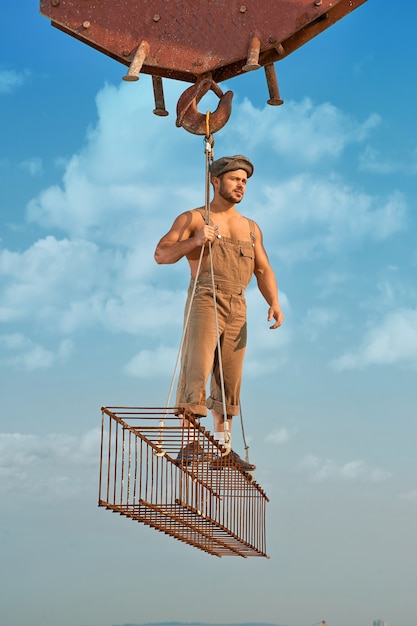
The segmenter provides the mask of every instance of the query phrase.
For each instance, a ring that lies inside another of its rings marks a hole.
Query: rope
[[[206,220],[210,209],[209,197],[210,193],[210,178],[209,174],[210,166],[210,162],[213,158],[212,153],[213,151],[214,141],[213,137],[209,135],[209,118],[210,114],[209,110],[206,114],[206,130],[205,143],[206,165],[206,173],[205,178],[206,182],[205,193],[205,204]],[[185,317],[180,345],[168,394],[167,402],[166,406],[167,410],[170,405],[172,395],[175,381],[179,365],[188,325],[191,312],[192,305],[194,298],[197,285],[197,280],[194,280],[189,305]],[[205,248],[205,244],[202,245],[196,275],[196,279],[200,273]]]
[[[227,409],[223,367],[221,355],[220,335],[218,319],[216,293],[213,262],[212,245],[209,240],[208,245],[211,278],[213,295],[215,326],[216,330],[219,370],[222,399],[224,421],[225,455],[229,454],[231,449],[231,437],[227,415]],[[205,224],[210,225],[210,164],[213,160],[214,150],[214,139],[210,132],[210,111],[207,111],[205,121],[205,161]],[[193,282],[193,288],[191,294],[188,308],[186,312],[181,340],[168,395],[166,407],[166,415],[170,405],[175,381],[180,361],[192,307],[197,285],[197,280],[200,273],[205,247],[203,243],[201,250],[196,274],[196,278]],[[240,406],[240,416],[242,435],[245,452],[245,458],[248,462],[248,453],[249,447],[246,442],[241,405]],[[164,418],[160,423],[160,429],[162,430],[164,426]]]
[[[186,312],[186,318],[185,316],[183,331],[177,356],[173,374],[169,391],[167,401],[166,407],[168,408],[170,405],[175,380],[185,339],[186,330],[187,328],[191,312],[191,309],[197,285],[197,281],[194,281],[193,287],[188,308]],[[197,272],[199,273],[202,261],[204,249],[205,246],[203,245],[201,250]]]
[[[249,463],[249,447],[247,444],[245,434],[243,416],[241,404],[239,404],[240,419],[242,435],[243,445],[245,452],[245,461]]]
[[[224,433],[226,454],[230,453],[231,445],[231,436],[229,430],[229,426],[227,418],[227,410],[225,389],[223,367],[221,353],[220,335],[218,319],[216,293],[214,274],[212,248],[210,240],[208,244],[209,253],[210,271],[212,286],[214,309],[214,314],[216,334],[219,367],[220,383],[222,399],[224,422]],[[206,167],[205,220],[206,224],[210,224],[210,162],[213,158],[214,139],[210,133],[210,111],[206,112],[206,130],[205,143]]]
[[[196,280],[194,283],[189,305],[186,313],[180,345],[175,364],[167,399],[165,412],[159,423],[159,433],[157,447],[161,450],[158,452],[154,451],[155,456],[162,456],[167,452],[161,448],[164,446],[163,435],[165,424],[165,420],[168,414],[175,381],[176,378],[180,360],[185,339],[185,335],[191,312],[191,308],[196,289]],[[204,244],[201,250],[198,267],[198,273],[200,270],[204,249]]]

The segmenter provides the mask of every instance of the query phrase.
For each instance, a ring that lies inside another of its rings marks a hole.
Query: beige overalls
[[[245,290],[253,275],[255,257],[254,250],[255,232],[254,223],[248,219],[248,241],[235,240],[218,235],[212,246],[213,267],[221,358],[224,382],[226,409],[228,415],[238,415],[242,371],[247,339]],[[208,254],[205,258],[198,278],[185,335],[181,360],[181,368],[178,382],[176,403],[177,407],[183,407],[195,414],[203,416],[207,414],[207,408],[224,413],[219,361],[210,260]],[[192,296],[195,281],[191,280],[185,310],[186,318]],[[210,394],[206,401],[206,384],[211,371]],[[200,211],[204,219],[204,211]]]

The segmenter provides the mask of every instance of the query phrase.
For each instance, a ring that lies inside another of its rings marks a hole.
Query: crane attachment
[[[40,12],[50,19],[53,26],[114,59],[129,68],[123,78],[127,81],[137,81],[141,73],[153,76],[156,115],[168,115],[164,104],[162,78],[173,79],[196,84],[196,91],[186,91],[180,99],[177,124],[196,134],[203,134],[196,104],[206,86],[218,95],[219,83],[263,67],[269,94],[268,104],[273,106],[282,105],[274,63],[283,59],[363,4],[366,0],[219,0],[215,2],[198,2],[192,0],[72,0],[40,0]],[[218,130],[227,122],[231,106],[231,97],[228,92],[220,97],[219,109],[212,114],[212,125]]]

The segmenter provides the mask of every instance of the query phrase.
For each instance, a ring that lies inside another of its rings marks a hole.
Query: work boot
[[[219,470],[229,466],[235,466],[242,471],[247,472],[252,471],[256,469],[255,465],[247,462],[240,457],[237,453],[232,450],[231,449],[230,453],[224,456],[218,456],[213,459],[209,466],[213,470]]]
[[[176,463],[180,465],[186,465],[190,464],[194,462],[202,461],[204,456],[203,449],[197,441],[193,441],[185,445],[179,452],[176,459]]]

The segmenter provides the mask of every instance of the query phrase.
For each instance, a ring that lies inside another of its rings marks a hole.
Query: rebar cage
[[[217,556],[266,556],[266,504],[269,500],[251,474],[244,472],[234,460],[224,455],[213,470],[212,460],[221,456],[221,449],[211,434],[186,412],[188,426],[183,428],[178,417],[178,409],[141,407],[102,407],[102,418],[99,493],[98,505],[144,524],[208,553]],[[185,464],[177,460],[178,454],[190,440],[191,428],[193,440],[202,454]]]

